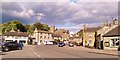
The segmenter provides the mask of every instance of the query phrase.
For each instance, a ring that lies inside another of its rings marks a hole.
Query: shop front
[[[104,37],[104,50],[118,50],[120,37]]]

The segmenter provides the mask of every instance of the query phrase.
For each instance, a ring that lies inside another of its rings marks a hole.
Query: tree
[[[12,28],[17,31],[17,29],[18,29],[23,32],[25,32],[25,28],[20,21],[16,20],[12,20],[14,21],[7,22],[2,24],[2,33],[6,32],[4,31],[9,32]]]
[[[46,24],[40,24],[42,25],[41,30],[48,31],[50,29],[48,25]]]
[[[34,32],[35,28],[35,26],[30,26],[28,31],[26,31],[30,34],[32,34]]]
[[[25,28],[20,21],[16,20],[14,20],[9,23],[11,24],[15,24],[15,25],[17,28],[18,29],[23,32],[25,32]]]
[[[35,26],[35,28],[38,28],[36,29],[41,30],[42,25],[40,24],[42,23],[37,22],[32,25]]]
[[[27,24],[24,26],[25,28],[26,33],[30,28],[32,26],[29,24]]]
[[[79,36],[83,36],[83,32],[79,32]]]

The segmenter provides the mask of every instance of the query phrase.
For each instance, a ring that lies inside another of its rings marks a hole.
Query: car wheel
[[[19,50],[22,50],[22,47],[18,47]]]
[[[9,50],[6,46],[4,49],[5,52],[8,52]]]

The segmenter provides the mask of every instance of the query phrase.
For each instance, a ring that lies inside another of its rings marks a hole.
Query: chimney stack
[[[51,25],[50,28],[50,32],[55,32],[55,26]]]
[[[114,25],[118,25],[118,20],[116,19],[114,19],[113,22]]]
[[[13,28],[12,28],[10,32],[15,32]]]
[[[18,28],[17,32],[19,33],[20,31]]]
[[[108,26],[108,21],[105,21],[104,24],[104,26]]]
[[[87,29],[86,25],[83,25],[84,30],[88,30]]]
[[[38,30],[39,29],[35,28],[34,32],[38,32]]]

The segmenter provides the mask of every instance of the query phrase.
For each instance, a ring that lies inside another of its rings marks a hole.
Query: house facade
[[[48,31],[44,31],[35,29],[34,33],[33,34],[33,38],[34,38],[36,39],[32,42],[37,42],[39,45],[44,43],[46,41],[63,41],[63,38],[61,34],[55,32],[55,27],[54,26],[50,26],[50,30]]]
[[[113,29],[107,33],[102,36],[103,38],[103,44],[104,50],[118,50],[119,45],[120,41],[119,43],[120,39],[120,26],[117,26],[117,27]]]
[[[81,29],[80,31],[74,34],[71,38],[71,40],[72,40],[77,43],[80,43],[82,47],[83,43],[83,39],[82,35],[79,34],[83,32]]]
[[[102,49],[104,48],[103,45],[104,47],[103,43],[103,39],[104,41],[103,36],[103,35],[107,33],[113,29],[117,27],[118,27],[118,20],[117,19],[113,20],[113,23],[104,22],[104,26],[100,29],[97,31],[97,36],[96,37],[98,46],[97,44],[97,48]]]
[[[70,39],[70,35],[68,30],[62,29],[58,29],[54,32],[57,34],[60,34],[63,39],[63,41],[66,41]]]
[[[83,30],[83,46],[85,46],[89,47],[94,48],[96,39],[96,31],[100,29],[101,27],[88,28],[85,27]]]
[[[20,42],[26,44],[27,44],[28,40],[28,34],[23,32],[17,31],[17,32],[12,29],[10,32],[5,32],[3,35],[5,36],[3,37],[5,42],[10,41],[17,41],[19,43]]]
[[[35,42],[37,42],[39,44],[44,43],[46,40],[53,41],[52,36],[52,34],[50,32],[46,31],[38,30],[36,28],[33,34],[34,39],[35,37]]]

